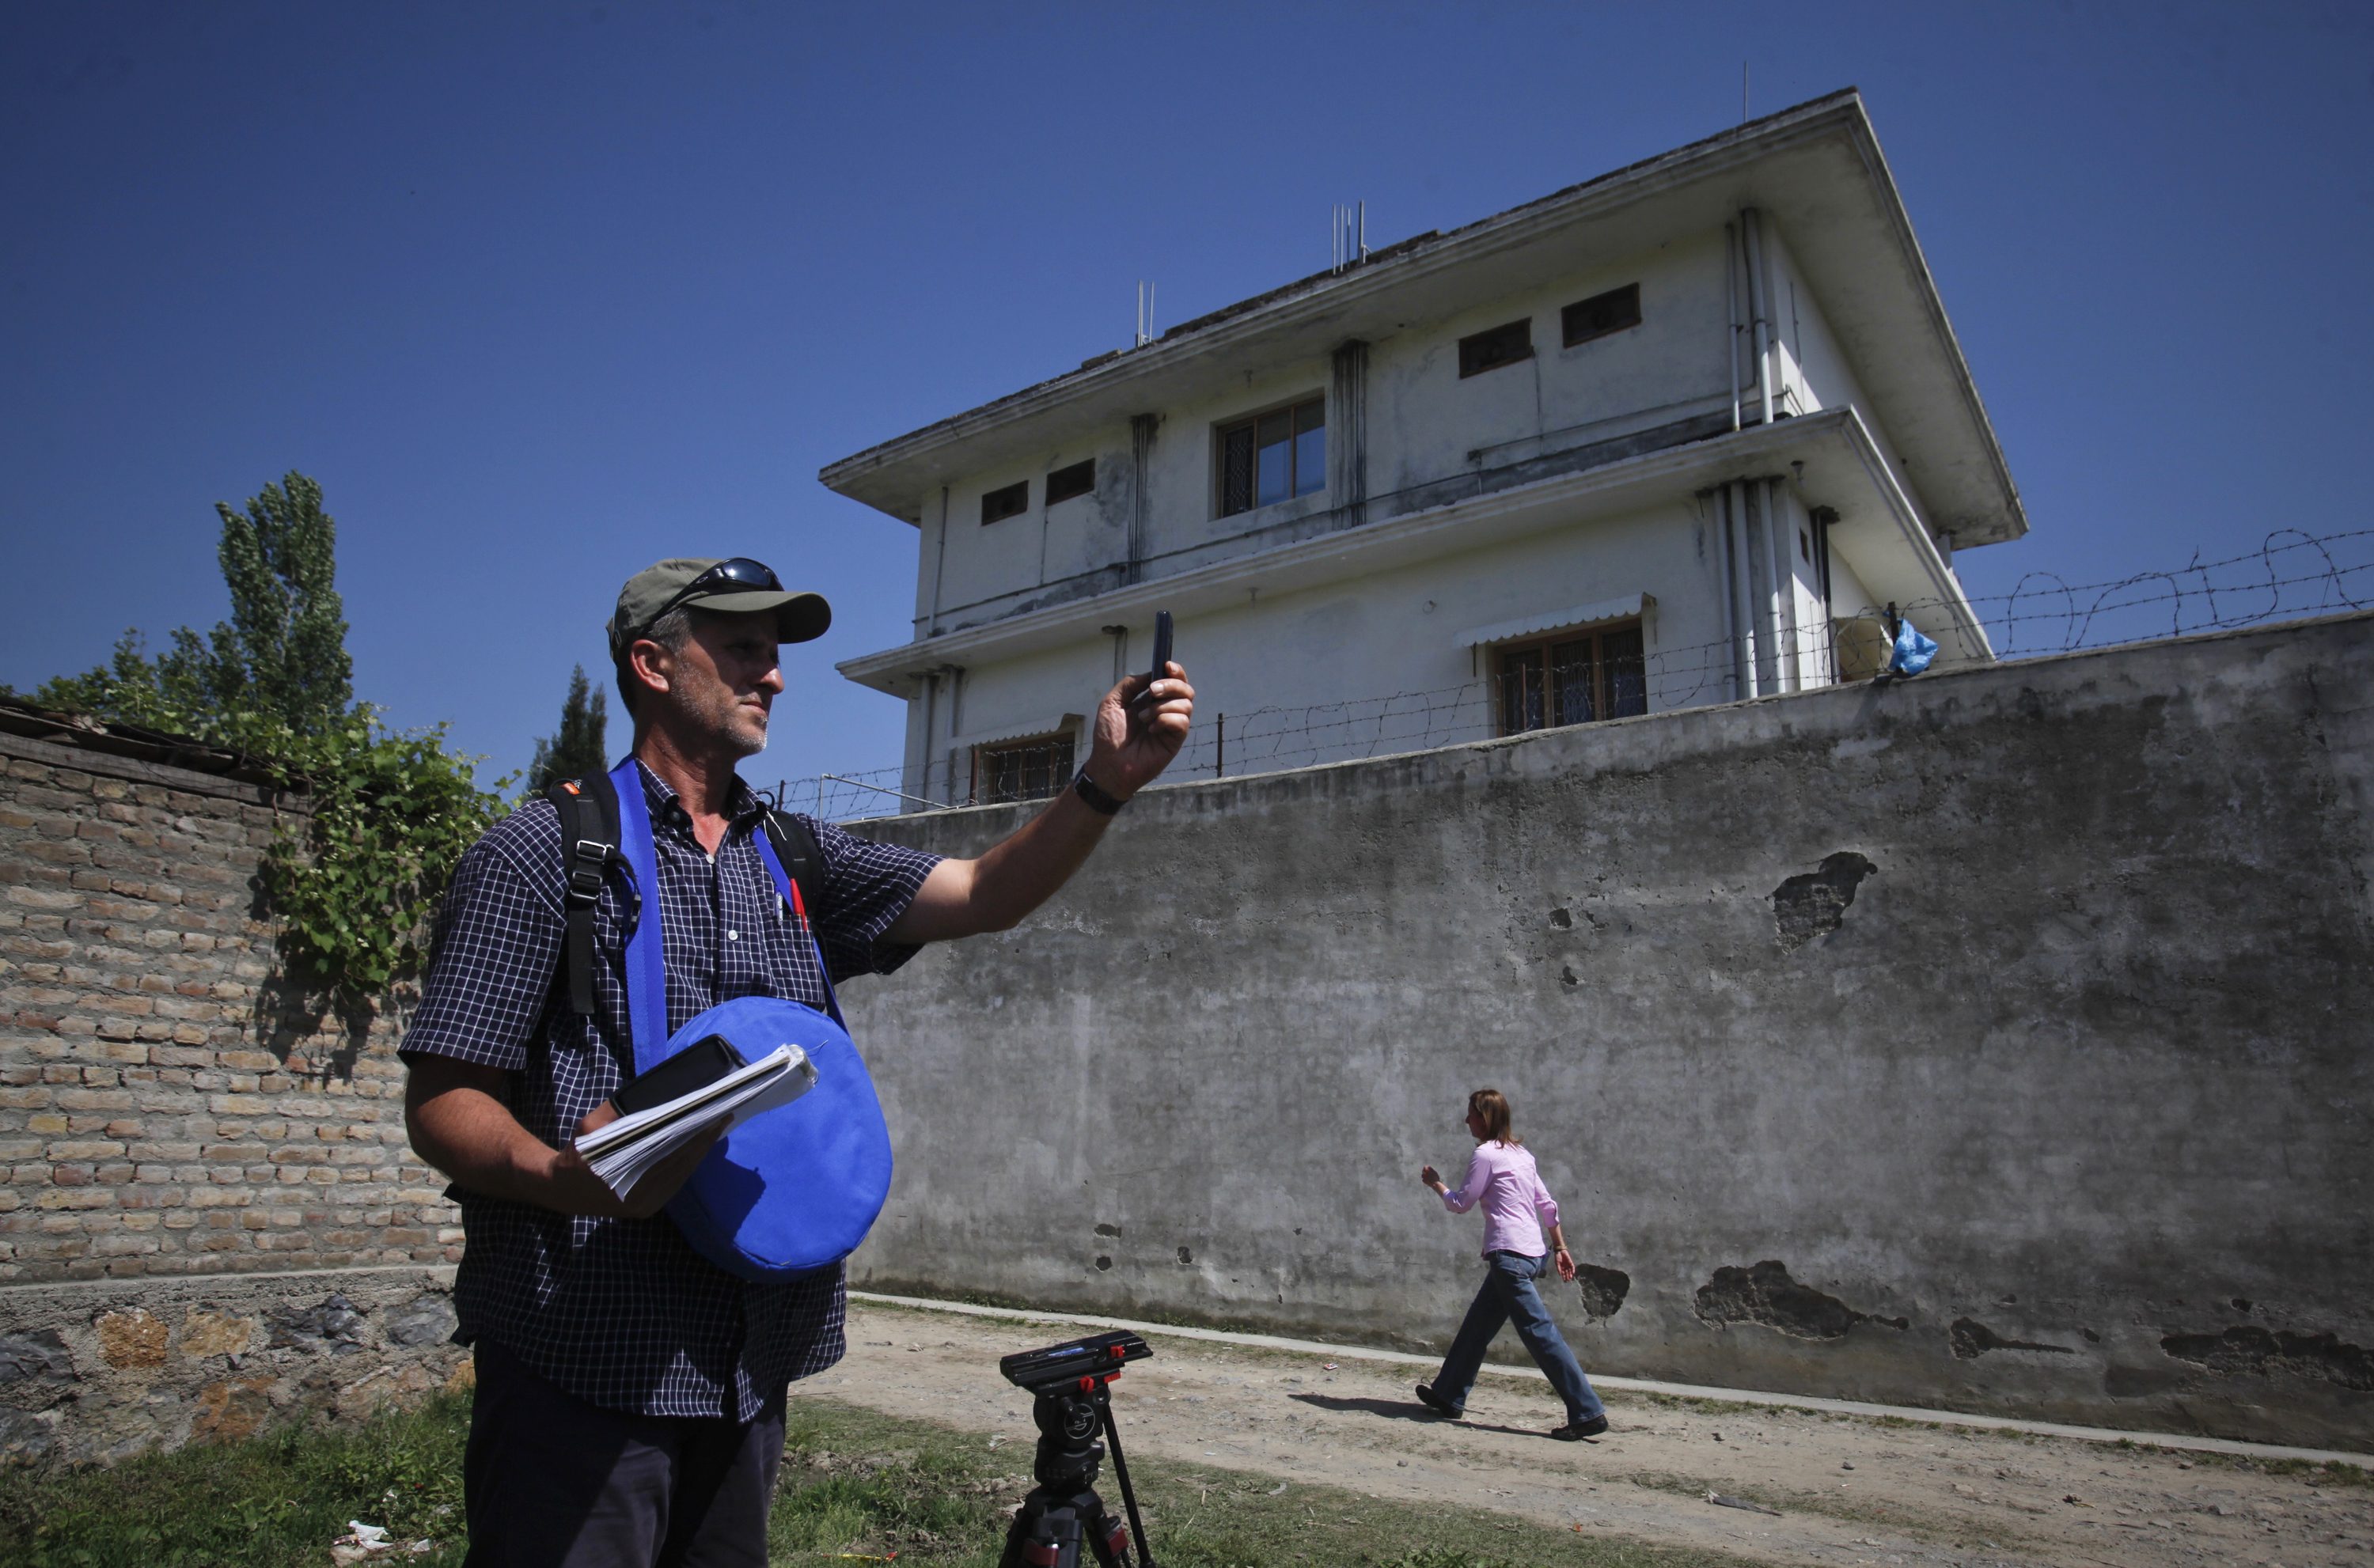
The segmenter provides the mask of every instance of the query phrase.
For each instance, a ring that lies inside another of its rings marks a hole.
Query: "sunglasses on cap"
[[[690,599],[725,590],[782,591],[782,584],[772,569],[761,562],[746,557],[730,557],[710,567],[675,593],[646,625],[653,624]]]

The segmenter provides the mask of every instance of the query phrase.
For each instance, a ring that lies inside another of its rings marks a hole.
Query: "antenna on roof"
[[[1741,124],[1746,123],[1749,118],[1749,62],[1743,59],[1742,73],[1742,94]]]
[[[1353,204],[1335,204],[1331,210],[1331,273],[1338,273],[1367,259],[1369,252],[1365,241],[1365,201]]]
[[[1155,284],[1148,280],[1140,280],[1138,284],[1137,312],[1134,346],[1142,346],[1153,341],[1155,319]]]

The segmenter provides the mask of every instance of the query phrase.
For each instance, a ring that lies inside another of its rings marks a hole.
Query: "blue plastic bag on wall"
[[[1935,641],[1919,633],[1909,619],[1901,619],[1899,623],[1887,671],[1892,676],[1904,677],[1916,675],[1925,671],[1933,661],[1940,647]]]

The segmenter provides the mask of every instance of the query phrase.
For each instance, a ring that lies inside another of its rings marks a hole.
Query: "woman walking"
[[[1534,1283],[1553,1257],[1560,1280],[1574,1280],[1575,1264],[1563,1240],[1557,1206],[1541,1182],[1533,1155],[1513,1134],[1509,1101],[1497,1089],[1477,1089],[1468,1099],[1465,1126],[1478,1144],[1461,1188],[1447,1188],[1431,1164],[1422,1167],[1421,1181],[1440,1196],[1450,1212],[1463,1213],[1481,1203],[1487,1214],[1483,1255],[1488,1269],[1434,1382],[1416,1386],[1419,1399],[1437,1413],[1458,1419],[1489,1344],[1504,1322],[1513,1321],[1529,1352],[1566,1403],[1567,1422],[1549,1434],[1569,1441],[1598,1435],[1608,1429],[1604,1407],[1541,1300]],[[1545,1254],[1541,1232],[1547,1229],[1551,1250]]]

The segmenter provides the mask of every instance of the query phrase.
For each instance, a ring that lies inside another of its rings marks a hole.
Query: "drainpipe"
[[[1722,620],[1725,641],[1731,652],[1731,667],[1728,673],[1729,697],[1735,701],[1745,696],[1745,676],[1737,614],[1737,563],[1732,543],[1727,489],[1717,488],[1698,492],[1701,507],[1711,509],[1716,527],[1720,530],[1722,568]]]
[[[927,800],[931,798],[930,774],[935,743],[934,730],[938,680],[936,672],[926,671],[916,673],[923,689],[923,713],[919,749],[921,777],[908,785],[910,793]]]
[[[1734,482],[1722,487],[1726,546],[1735,567],[1733,576],[1733,617],[1737,633],[1733,648],[1743,697],[1752,698],[1762,695],[1757,648],[1757,617],[1753,614],[1754,566],[1750,537],[1747,531],[1745,484]]]
[[[1829,532],[1839,514],[1829,507],[1816,507],[1810,511],[1816,573],[1821,601],[1823,640],[1828,661],[1821,675],[1826,684],[1836,684],[1838,675]]]
[[[1796,587],[1796,555],[1790,549],[1792,530],[1782,514],[1780,480],[1771,477],[1762,481],[1762,506],[1771,572],[1772,642],[1775,653],[1774,690],[1795,691],[1803,689]]]
[[[1134,584],[1143,579],[1147,545],[1151,452],[1158,419],[1154,414],[1142,414],[1132,416],[1132,464],[1130,506],[1123,579],[1124,583]]]
[[[937,634],[942,593],[949,506],[949,488],[944,486],[941,490],[936,550],[931,603],[926,630],[926,636]]]
[[[1769,426],[1774,418],[1768,291],[1764,285],[1764,251],[1760,230],[1760,217],[1756,208],[1743,209],[1742,216],[1744,247],[1747,259],[1749,308],[1753,322],[1762,423]]]
[[[1738,298],[1739,284],[1738,236],[1736,225],[1726,224],[1726,296],[1727,316],[1726,357],[1731,397],[1731,428],[1734,433],[1742,429],[1742,404],[1739,370],[1741,330]]]
[[[1746,535],[1752,590],[1756,647],[1753,664],[1758,695],[1772,695],[1781,691],[1777,596],[1778,564],[1775,560],[1762,481],[1752,479],[1741,482],[1743,532]]]

